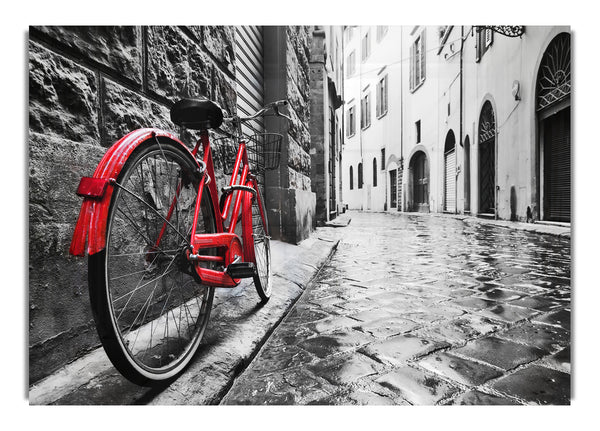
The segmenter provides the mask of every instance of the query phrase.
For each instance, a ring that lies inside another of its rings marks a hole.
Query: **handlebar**
[[[242,122],[249,121],[257,118],[261,116],[267,116],[271,115],[285,118],[290,121],[292,121],[292,118],[285,114],[279,111],[279,108],[288,105],[288,100],[279,100],[266,105],[254,114],[250,116],[244,117],[235,116],[231,117],[227,117],[222,120],[225,122],[235,122],[236,120]],[[270,110],[273,114],[268,114]]]

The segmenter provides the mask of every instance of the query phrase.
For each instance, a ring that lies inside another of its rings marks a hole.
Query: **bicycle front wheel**
[[[270,299],[272,283],[270,239],[268,225],[267,214],[263,197],[258,186],[254,183],[254,188],[258,194],[254,197],[249,193],[245,193],[245,204],[243,205],[244,229],[243,235],[244,243],[244,252],[247,260],[254,263],[256,267],[256,274],[253,279],[257,292],[262,302],[265,303]],[[248,232],[248,226],[251,226],[252,231]],[[248,185],[253,186],[250,182]]]
[[[150,385],[172,379],[185,368],[198,348],[208,322],[215,289],[201,285],[193,267],[186,257],[200,180],[196,170],[197,166],[190,154],[171,141],[154,139],[143,144],[129,157],[118,178],[113,193],[107,222],[106,249],[89,257],[89,279],[91,304],[99,335],[107,355],[118,370],[132,382],[143,385]],[[215,216],[208,192],[204,190],[196,233],[214,233],[216,229]],[[202,254],[216,254],[215,249]]]

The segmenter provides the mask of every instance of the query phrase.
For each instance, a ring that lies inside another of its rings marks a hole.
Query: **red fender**
[[[87,236],[88,244],[88,254],[92,255],[104,249],[106,245],[106,232],[108,211],[114,186],[108,183],[104,192],[101,197],[85,197],[78,217],[69,251],[71,255],[84,256]],[[150,128],[144,128],[131,132],[112,145],[101,160],[92,177],[107,180],[116,179],[131,153],[143,142],[157,136],[165,137],[179,144],[193,157],[188,148],[172,134],[158,129]]]

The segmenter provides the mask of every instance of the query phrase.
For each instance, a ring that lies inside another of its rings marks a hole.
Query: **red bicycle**
[[[267,115],[286,116],[278,110],[288,102],[280,101],[267,105],[252,116],[224,118],[222,109],[211,100],[183,99],[171,108],[171,119],[177,125],[200,131],[200,138],[192,151],[172,134],[156,129],[139,129],[123,137],[108,150],[91,177],[83,177],[76,193],[84,198],[70,248],[70,254],[83,257],[87,238],[89,292],[93,314],[101,342],[112,363],[125,377],[137,384],[150,385],[174,378],[187,366],[199,346],[210,316],[215,287],[236,287],[243,278],[252,278],[261,301],[267,302],[271,294],[271,266],[270,241],[266,210],[256,173],[279,166],[281,135],[267,134],[243,137],[242,123]],[[218,195],[208,129],[219,129],[223,122],[231,122],[239,145],[229,185]]]

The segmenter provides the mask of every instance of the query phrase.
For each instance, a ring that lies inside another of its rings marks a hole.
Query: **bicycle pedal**
[[[241,262],[239,263],[232,263],[228,266],[226,270],[227,274],[234,278],[245,278],[252,277],[256,275],[256,268],[253,262]]]

